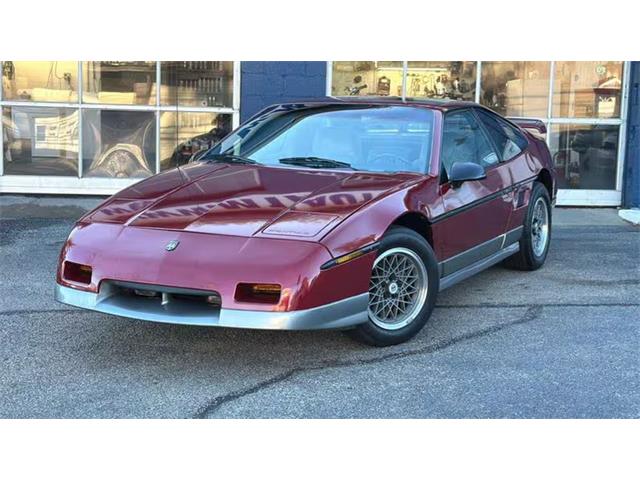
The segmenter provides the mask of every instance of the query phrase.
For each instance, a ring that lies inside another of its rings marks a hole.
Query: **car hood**
[[[171,170],[145,180],[116,194],[84,218],[84,222],[118,223],[131,226],[244,236],[264,236],[314,238],[325,234],[338,223],[356,210],[378,198],[420,178],[420,174],[404,173],[393,174],[246,165],[201,163]]]

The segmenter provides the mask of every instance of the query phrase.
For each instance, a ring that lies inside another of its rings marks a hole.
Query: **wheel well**
[[[408,212],[395,219],[391,226],[402,226],[413,230],[424,238],[428,242],[431,247],[433,247],[433,240],[431,226],[427,218],[422,214],[415,212]]]
[[[549,198],[553,199],[553,182],[552,177],[550,173],[547,169],[542,169],[539,174],[537,180],[545,186],[549,194]]]

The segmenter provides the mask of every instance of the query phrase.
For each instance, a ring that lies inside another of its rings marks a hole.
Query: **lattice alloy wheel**
[[[549,216],[546,202],[543,197],[539,197],[534,204],[533,210],[531,230],[531,241],[533,253],[538,257],[543,255],[547,246],[549,235]]]
[[[370,283],[368,312],[370,320],[379,327],[385,330],[398,330],[412,323],[419,315],[425,303],[428,293],[428,273],[423,261],[413,250],[403,247],[396,247],[385,251],[377,257],[373,265]]]

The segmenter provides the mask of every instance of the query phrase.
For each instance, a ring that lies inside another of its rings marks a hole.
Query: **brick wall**
[[[324,97],[326,92],[326,62],[309,62],[297,61],[275,62],[267,62],[242,61],[241,66],[241,102],[240,107],[241,121],[244,121],[266,106],[276,103]]]

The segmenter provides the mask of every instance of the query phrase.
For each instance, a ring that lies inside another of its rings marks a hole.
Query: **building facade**
[[[612,206],[640,206],[640,114],[638,102],[639,62],[601,61],[584,62],[386,61],[294,62],[246,62],[206,61],[142,62],[101,61],[97,62],[38,62],[2,61],[0,193],[110,194],[142,178],[186,162],[192,153],[212,145],[238,125],[268,104],[329,96],[387,96],[461,99],[475,101],[509,117],[534,117],[547,123],[547,139],[558,173],[560,191],[558,201],[559,205]]]

